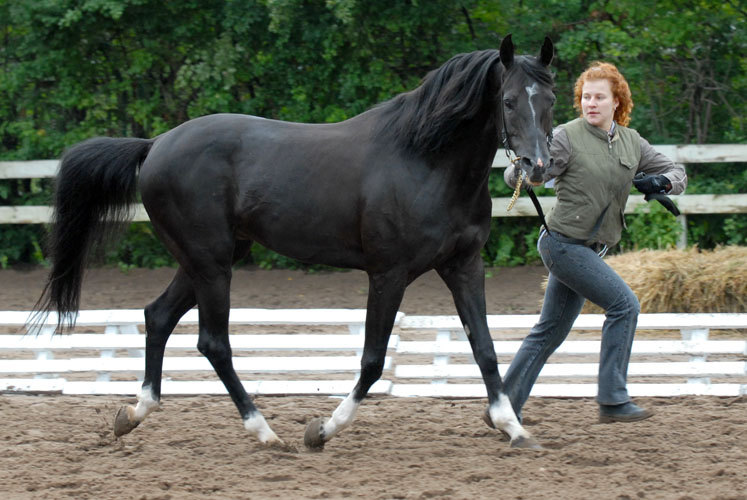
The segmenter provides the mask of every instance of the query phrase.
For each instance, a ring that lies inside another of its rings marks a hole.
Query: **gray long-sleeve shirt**
[[[685,191],[687,184],[687,177],[684,166],[674,163],[671,159],[655,150],[646,139],[640,137],[641,158],[636,172],[644,172],[650,175],[664,175],[671,181],[671,188],[667,194],[677,195]],[[545,182],[563,174],[568,167],[568,162],[571,156],[571,144],[564,129],[560,127],[555,129],[550,153],[554,161],[552,167],[547,170],[544,177]],[[515,188],[517,177],[514,165],[510,164],[504,171],[504,180],[510,187]]]

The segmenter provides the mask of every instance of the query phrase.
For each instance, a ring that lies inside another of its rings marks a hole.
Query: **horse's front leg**
[[[388,343],[394,323],[407,283],[406,271],[397,269],[384,273],[369,273],[369,285],[364,348],[361,360],[361,372],[360,377],[352,392],[342,401],[328,419],[314,419],[307,427],[304,438],[305,445],[311,449],[322,449],[325,443],[352,423],[358,408],[373,384],[380,378],[383,371]]]
[[[456,258],[436,270],[445,282],[453,296],[457,310],[469,340],[473,353],[486,387],[488,398],[488,408],[484,417],[487,424],[500,430],[510,438],[512,447],[523,448],[542,448],[522,426],[518,420],[508,397],[503,389],[502,381],[498,370],[497,359],[492,339],[487,325],[484,284],[484,265],[479,252],[468,256]]]

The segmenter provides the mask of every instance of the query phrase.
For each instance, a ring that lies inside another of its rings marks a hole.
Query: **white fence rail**
[[[7,355],[0,361],[0,378],[0,392],[58,392],[66,394],[133,394],[138,393],[144,365],[145,335],[138,332],[144,323],[143,310],[90,310],[79,312],[76,321],[76,330],[94,327],[104,327],[104,334],[51,334],[58,318],[52,313],[36,333],[0,335],[0,351]],[[284,374],[284,380],[260,380],[244,382],[247,391],[253,394],[342,394],[351,391],[360,365],[359,357],[363,346],[363,329],[366,311],[357,309],[232,309],[229,318],[232,327],[278,325],[304,328],[324,326],[343,328],[344,334],[238,334],[231,337],[231,345],[234,352],[234,367],[241,374]],[[169,339],[164,364],[163,394],[184,394],[225,393],[224,387],[217,379],[210,364],[196,352],[197,335],[174,333]],[[21,330],[29,317],[29,311],[0,311],[0,325]],[[190,310],[182,319],[176,329],[198,324],[198,310]],[[372,386],[372,393],[391,393],[391,381],[383,380]],[[344,379],[319,380],[319,375],[346,374]],[[388,347],[395,350],[400,337],[393,334]],[[7,353],[25,353],[25,359],[8,359]],[[175,372],[189,379],[178,381],[168,379]],[[277,352],[273,356],[257,356],[253,353]],[[115,376],[133,378],[137,380],[110,380]],[[388,356],[384,365],[388,370],[392,362]],[[196,380],[197,373],[210,380]],[[327,356],[308,355],[308,351]],[[80,380],[82,374],[89,374],[84,380]],[[94,353],[82,357],[81,352]],[[287,379],[303,375],[302,379]],[[126,351],[125,357],[116,355]],[[397,322],[404,316],[400,312]]]
[[[50,317],[43,334],[0,334],[0,386],[0,392],[54,392],[68,394],[137,394],[143,376],[145,335],[138,332],[143,323],[143,312],[138,310],[80,311],[76,329],[104,328],[104,333],[77,333],[53,336],[49,333],[57,318]],[[253,378],[243,384],[251,394],[347,394],[353,387],[359,368],[365,310],[326,309],[316,310],[294,310],[236,309],[231,311],[232,331],[270,325],[303,329],[322,326],[336,331],[332,333],[256,333],[231,335],[235,366],[244,378]],[[638,330],[680,330],[682,340],[635,340],[629,372],[629,391],[635,396],[715,395],[735,396],[747,393],[747,340],[747,314],[641,314]],[[371,392],[396,396],[485,397],[485,391],[457,316],[408,316],[398,314],[394,334],[390,340],[384,375]],[[599,340],[573,340],[565,342],[545,367],[531,395],[562,397],[593,397],[596,393],[596,360],[600,347]],[[176,333],[169,339],[164,365],[163,394],[221,394],[226,392],[207,361],[196,353],[197,335]],[[487,318],[494,337],[506,331],[519,332],[528,330],[537,320],[537,315],[492,315]],[[28,311],[0,311],[0,327],[19,330],[28,318]],[[600,332],[604,315],[580,315],[574,326],[574,331]],[[514,355],[521,341],[496,340],[494,344],[499,358]],[[711,329],[737,330],[736,339],[716,340],[707,338]],[[197,323],[197,310],[191,310],[176,329]],[[435,340],[403,340],[410,336],[421,337],[431,332]]]
[[[711,144],[709,145],[654,145],[656,149],[669,157],[675,162],[684,164],[695,163],[747,162],[747,144]],[[690,195],[686,194],[674,197],[682,214],[747,213],[747,194],[730,194],[718,195],[706,194]],[[49,178],[55,176],[58,165],[58,160],[36,160],[32,161],[0,161],[0,179],[33,178]],[[33,224],[49,222],[51,214],[50,206],[0,206],[0,224]],[[494,198],[492,216],[497,217],[532,216],[536,215],[534,208],[528,198],[520,197],[511,212],[505,211],[510,198]],[[646,204],[642,196],[631,196],[626,207],[626,213],[632,213],[640,205]],[[497,154],[493,164],[493,168],[504,168],[509,164],[505,152],[502,148]],[[148,221],[148,215],[140,204],[134,211],[134,221]],[[550,196],[540,197],[540,202],[546,212],[550,210],[555,202],[555,198]]]
[[[747,326],[747,314],[640,314],[637,330],[679,330],[682,340],[638,340],[634,341],[628,379],[643,381],[628,383],[629,392],[634,396],[712,395],[733,396],[747,393],[747,340],[708,340],[710,329],[731,329],[744,331]],[[464,336],[459,318],[455,316],[406,316],[400,323],[401,335],[410,330],[429,330],[435,333],[435,341],[399,341],[398,354],[423,355],[432,356],[432,364],[397,364],[394,375],[398,379],[430,379],[432,383],[396,383],[392,391],[394,396],[469,397],[486,397],[485,387],[478,383],[480,373],[474,363],[453,363],[455,356],[470,358],[471,349]],[[563,343],[542,370],[531,394],[537,396],[592,397],[596,395],[597,363],[589,360],[598,358],[601,345],[600,340],[572,340]],[[511,330],[527,330],[538,321],[540,315],[488,315],[488,323],[492,332]],[[579,316],[573,327],[574,331],[600,332],[605,318],[603,314],[585,314]],[[521,345],[521,341],[494,341],[497,356],[513,356]],[[708,361],[706,357],[715,355],[729,360]],[[590,379],[584,383],[568,383],[568,379]],[[451,383],[465,379],[473,379],[473,383]],[[587,362],[573,362],[580,357]],[[507,366],[499,362],[502,372]]]

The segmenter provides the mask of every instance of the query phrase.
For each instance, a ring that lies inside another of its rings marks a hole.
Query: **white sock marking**
[[[266,443],[280,440],[274,432],[269,426],[261,413],[258,412],[244,421],[244,425],[245,429],[258,438],[261,443]]]
[[[352,393],[340,403],[333,413],[331,418],[324,423],[324,437],[325,441],[329,440],[335,435],[350,425],[353,421],[360,404],[354,400]]]
[[[532,436],[521,426],[511,405],[509,398],[503,393],[501,393],[497,402],[489,407],[489,414],[492,421],[496,428],[505,431],[510,437],[512,441],[518,437],[523,437],[528,438]]]
[[[138,403],[134,409],[133,416],[137,422],[141,422],[149,414],[157,409],[160,405],[159,401],[156,400],[150,386],[141,387],[141,390],[137,397]]]

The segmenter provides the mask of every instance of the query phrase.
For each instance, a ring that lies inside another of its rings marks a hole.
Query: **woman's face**
[[[585,81],[582,87],[581,104],[583,116],[589,124],[593,125],[607,131],[610,129],[613,119],[615,110],[618,105],[618,101],[613,95],[610,82],[606,79],[600,79],[598,80],[589,80]]]

